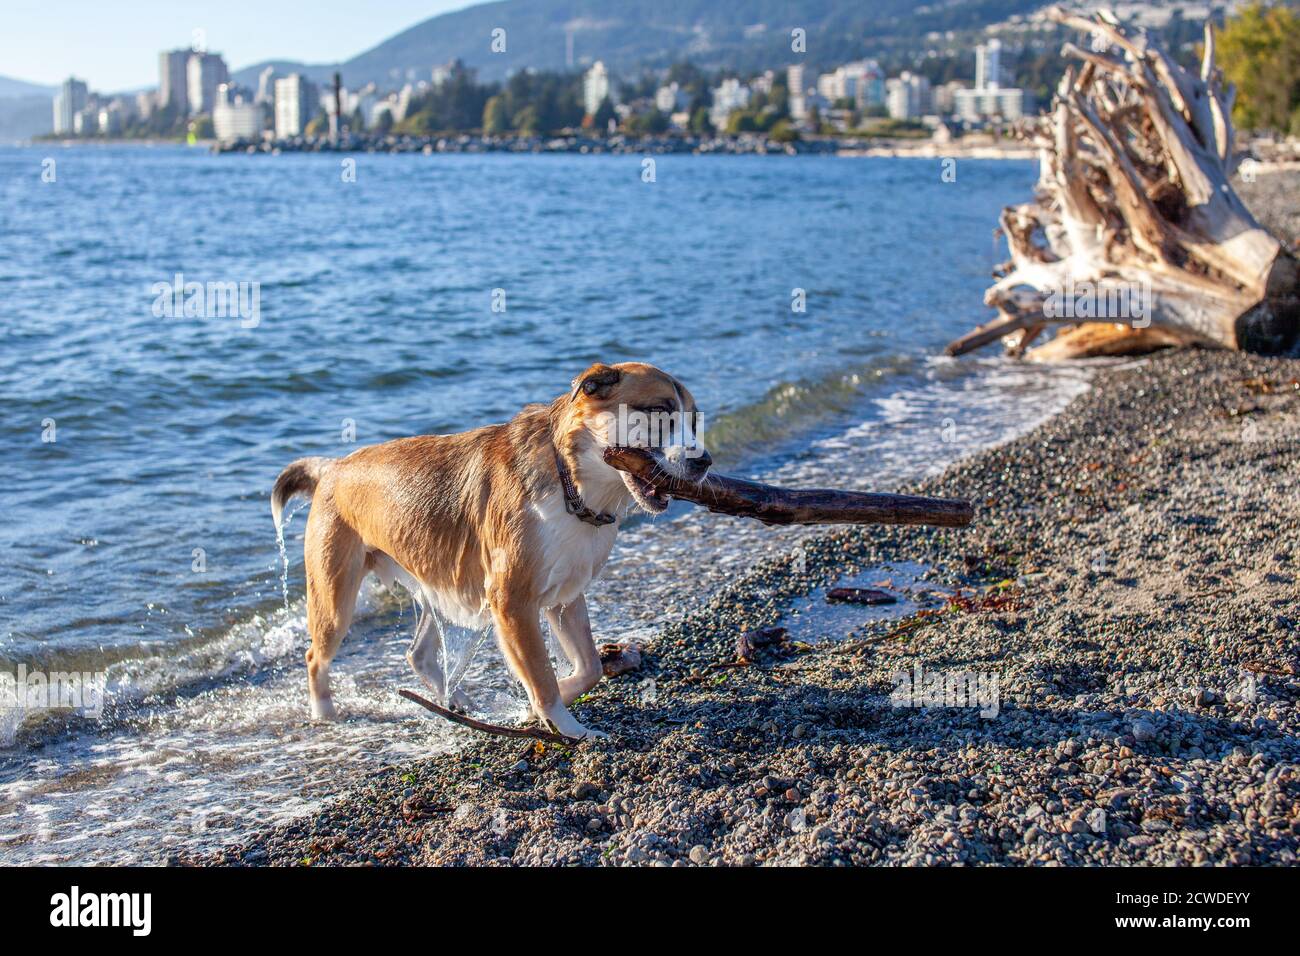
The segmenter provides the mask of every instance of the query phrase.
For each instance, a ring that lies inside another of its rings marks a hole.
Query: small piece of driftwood
[[[877,589],[849,587],[838,587],[828,590],[825,596],[828,603],[844,603],[870,606],[883,605],[891,605],[897,603],[897,598],[890,593]]]
[[[757,655],[757,650],[762,647],[781,644],[787,639],[788,633],[785,627],[773,626],[743,632],[737,639],[735,651],[737,663],[744,664],[752,663]]]
[[[532,727],[524,728],[506,727],[477,720],[443,707],[409,690],[399,689],[399,695],[424,707],[435,714],[455,723],[489,734],[513,738],[529,738],[555,744],[575,745],[581,741],[576,738]]]
[[[973,516],[972,504],[966,500],[821,489],[795,490],[712,473],[701,484],[667,475],[648,451],[639,448],[609,447],[603,453],[606,463],[653,485],[659,492],[704,506],[713,512],[756,519],[770,525],[855,524],[898,524],[955,527],[969,525]]]
[[[599,652],[604,676],[612,678],[640,668],[642,661],[641,647],[633,642],[621,643],[612,642],[601,645]]]

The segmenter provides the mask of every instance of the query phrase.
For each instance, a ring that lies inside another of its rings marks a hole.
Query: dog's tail
[[[309,457],[296,460],[286,467],[277,478],[271,496],[271,510],[277,533],[281,533],[283,509],[286,503],[296,496],[312,497],[324,469],[334,460],[322,457]]]

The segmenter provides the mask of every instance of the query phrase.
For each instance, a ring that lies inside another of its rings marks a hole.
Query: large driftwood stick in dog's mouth
[[[714,512],[756,519],[771,525],[810,524],[901,524],[955,527],[969,525],[973,516],[972,504],[965,500],[820,489],[795,490],[712,473],[701,484],[667,475],[649,452],[641,448],[609,447],[603,453],[606,463],[651,484],[660,492],[704,506]]]

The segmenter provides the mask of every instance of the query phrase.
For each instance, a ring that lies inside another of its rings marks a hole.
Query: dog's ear
[[[615,385],[621,380],[622,374],[619,370],[598,362],[573,381],[570,397],[570,401],[576,401],[580,394],[601,399],[607,398],[612,392]]]

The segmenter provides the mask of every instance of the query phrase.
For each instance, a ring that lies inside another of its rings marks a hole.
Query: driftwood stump
[[[1002,338],[1010,353],[1020,355],[1048,327],[1064,328],[1054,339],[1030,351],[1027,357],[1044,360],[1142,352],[1169,345],[1188,345],[1278,353],[1295,348],[1300,335],[1300,266],[1283,245],[1254,219],[1232,187],[1231,177],[1243,155],[1237,152],[1231,114],[1234,93],[1214,64],[1214,33],[1207,21],[1200,76],[1185,71],[1142,30],[1126,27],[1105,9],[1088,18],[1052,7],[1050,18],[1092,36],[1087,50],[1068,42],[1062,52],[1079,62],[1064,75],[1049,115],[1022,126],[1021,133],[1039,145],[1042,165],[1034,202],[1005,209],[1000,220],[1012,257],[994,273],[998,280],[984,295],[999,316],[948,346],[949,354],[960,355]]]

